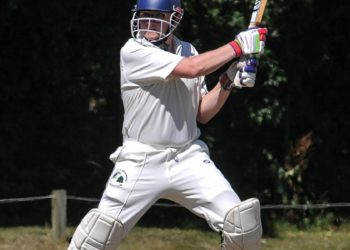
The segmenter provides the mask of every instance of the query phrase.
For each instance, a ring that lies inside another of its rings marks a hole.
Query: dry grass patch
[[[13,228],[5,228],[0,229],[0,249],[3,250],[59,250],[67,248],[66,243],[55,244],[51,239],[50,229],[46,227],[17,227]]]

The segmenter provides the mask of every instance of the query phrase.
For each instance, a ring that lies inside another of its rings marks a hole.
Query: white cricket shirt
[[[121,50],[120,57],[121,83],[121,94],[124,107],[123,138],[128,139],[135,140],[145,144],[163,147],[180,147],[198,138],[200,134],[196,119],[199,102],[202,95],[206,93],[206,87],[204,81],[204,77],[200,77],[192,79],[179,78],[167,79],[170,74],[178,63],[182,60],[181,51],[182,47],[180,41],[176,38],[174,38],[176,54],[165,51],[145,40],[137,40],[132,39],[128,40]],[[190,46],[192,54],[198,54],[194,47]]]

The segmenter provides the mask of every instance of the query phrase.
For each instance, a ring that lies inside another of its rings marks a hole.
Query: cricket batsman
[[[88,212],[76,229],[69,246],[68,250],[114,250],[119,246],[121,241],[150,207],[160,199],[167,199],[175,202],[186,208],[196,215],[206,220],[211,229],[219,233],[222,238],[221,249],[235,249],[253,250],[260,249],[262,230],[259,200],[255,198],[242,201],[210,157],[207,144],[199,139],[200,133],[197,123],[207,123],[218,113],[234,89],[254,86],[258,61],[249,56],[263,54],[267,32],[266,28],[252,28],[238,33],[231,41],[216,49],[199,54],[190,43],[179,40],[173,33],[181,21],[184,13],[180,0],[137,0],[131,21],[131,37],[120,50],[120,85],[124,111],[124,118],[122,131],[123,142],[110,157],[115,166],[108,180],[98,207]],[[231,66],[220,77],[217,83],[209,92],[203,78],[231,61]]]

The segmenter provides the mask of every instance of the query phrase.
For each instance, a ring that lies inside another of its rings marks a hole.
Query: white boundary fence
[[[99,199],[74,196],[67,195],[66,190],[53,190],[51,195],[33,197],[17,198],[0,199],[0,204],[4,204],[22,202],[29,202],[48,199],[51,199],[51,215],[52,237],[55,242],[63,241],[65,237],[66,226],[67,220],[67,200],[73,200],[89,202],[99,202]],[[261,210],[295,209],[303,210],[314,209],[320,209],[333,208],[350,207],[350,202],[344,202],[342,203],[335,203],[313,204],[302,204],[288,205],[284,204],[270,205],[261,205]],[[182,207],[177,204],[157,203],[153,206],[164,207]]]

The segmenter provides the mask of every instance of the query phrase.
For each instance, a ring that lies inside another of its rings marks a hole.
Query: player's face
[[[140,14],[140,26],[141,30],[148,30],[143,32],[143,37],[150,41],[157,40],[161,35],[162,34],[166,33],[170,25],[166,22],[162,22],[162,20],[167,21],[169,22],[171,13],[158,12],[154,11],[142,11]],[[143,21],[142,18],[146,18]]]

